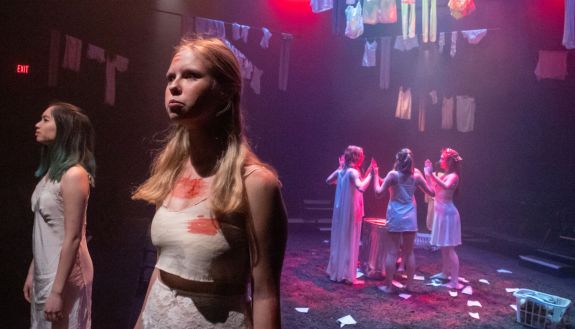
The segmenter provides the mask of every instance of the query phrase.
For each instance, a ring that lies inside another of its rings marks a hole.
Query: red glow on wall
[[[272,2],[274,7],[286,13],[306,13],[311,12],[310,5],[310,0],[274,0]]]
[[[21,64],[17,64],[16,67],[16,73],[21,74],[29,74],[29,70],[30,66],[29,65]]]

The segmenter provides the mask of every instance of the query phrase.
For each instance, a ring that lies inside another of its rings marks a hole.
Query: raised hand
[[[425,175],[431,175],[433,171],[433,167],[432,162],[428,159],[426,159],[425,162],[424,167],[424,171]]]
[[[340,169],[344,167],[345,161],[345,157],[342,153],[342,155],[340,155],[338,159],[339,163],[339,167]]]

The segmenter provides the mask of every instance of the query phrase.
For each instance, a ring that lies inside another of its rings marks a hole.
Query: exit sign
[[[29,69],[30,69],[29,65],[21,64],[17,64],[16,67],[16,73],[21,74],[29,74]]]

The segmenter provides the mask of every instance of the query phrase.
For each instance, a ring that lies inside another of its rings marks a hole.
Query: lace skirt
[[[245,295],[228,296],[194,293],[173,289],[166,285],[158,278],[152,286],[142,315],[143,329],[180,329],[203,328],[248,328],[245,314],[248,308]]]

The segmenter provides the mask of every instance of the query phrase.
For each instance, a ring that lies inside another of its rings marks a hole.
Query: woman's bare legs
[[[444,259],[444,263],[446,261],[449,263],[446,265],[449,269],[451,278],[449,283],[445,284],[446,287],[454,289],[462,289],[463,285],[459,283],[459,259],[457,254],[455,251],[455,246],[448,246],[446,247],[442,247],[442,254],[444,251],[446,255],[446,259]]]
[[[385,281],[386,284],[384,292],[389,293],[393,292],[393,280],[396,270],[396,263],[398,256],[400,247],[401,239],[401,233],[397,232],[386,232],[384,241],[387,255],[386,257],[385,268],[386,272]]]
[[[413,250],[414,246],[415,236],[416,238],[416,232],[402,232],[402,239],[401,250],[402,258],[405,262],[406,272],[407,277],[406,286],[408,290],[411,288],[415,271],[415,258]]]

